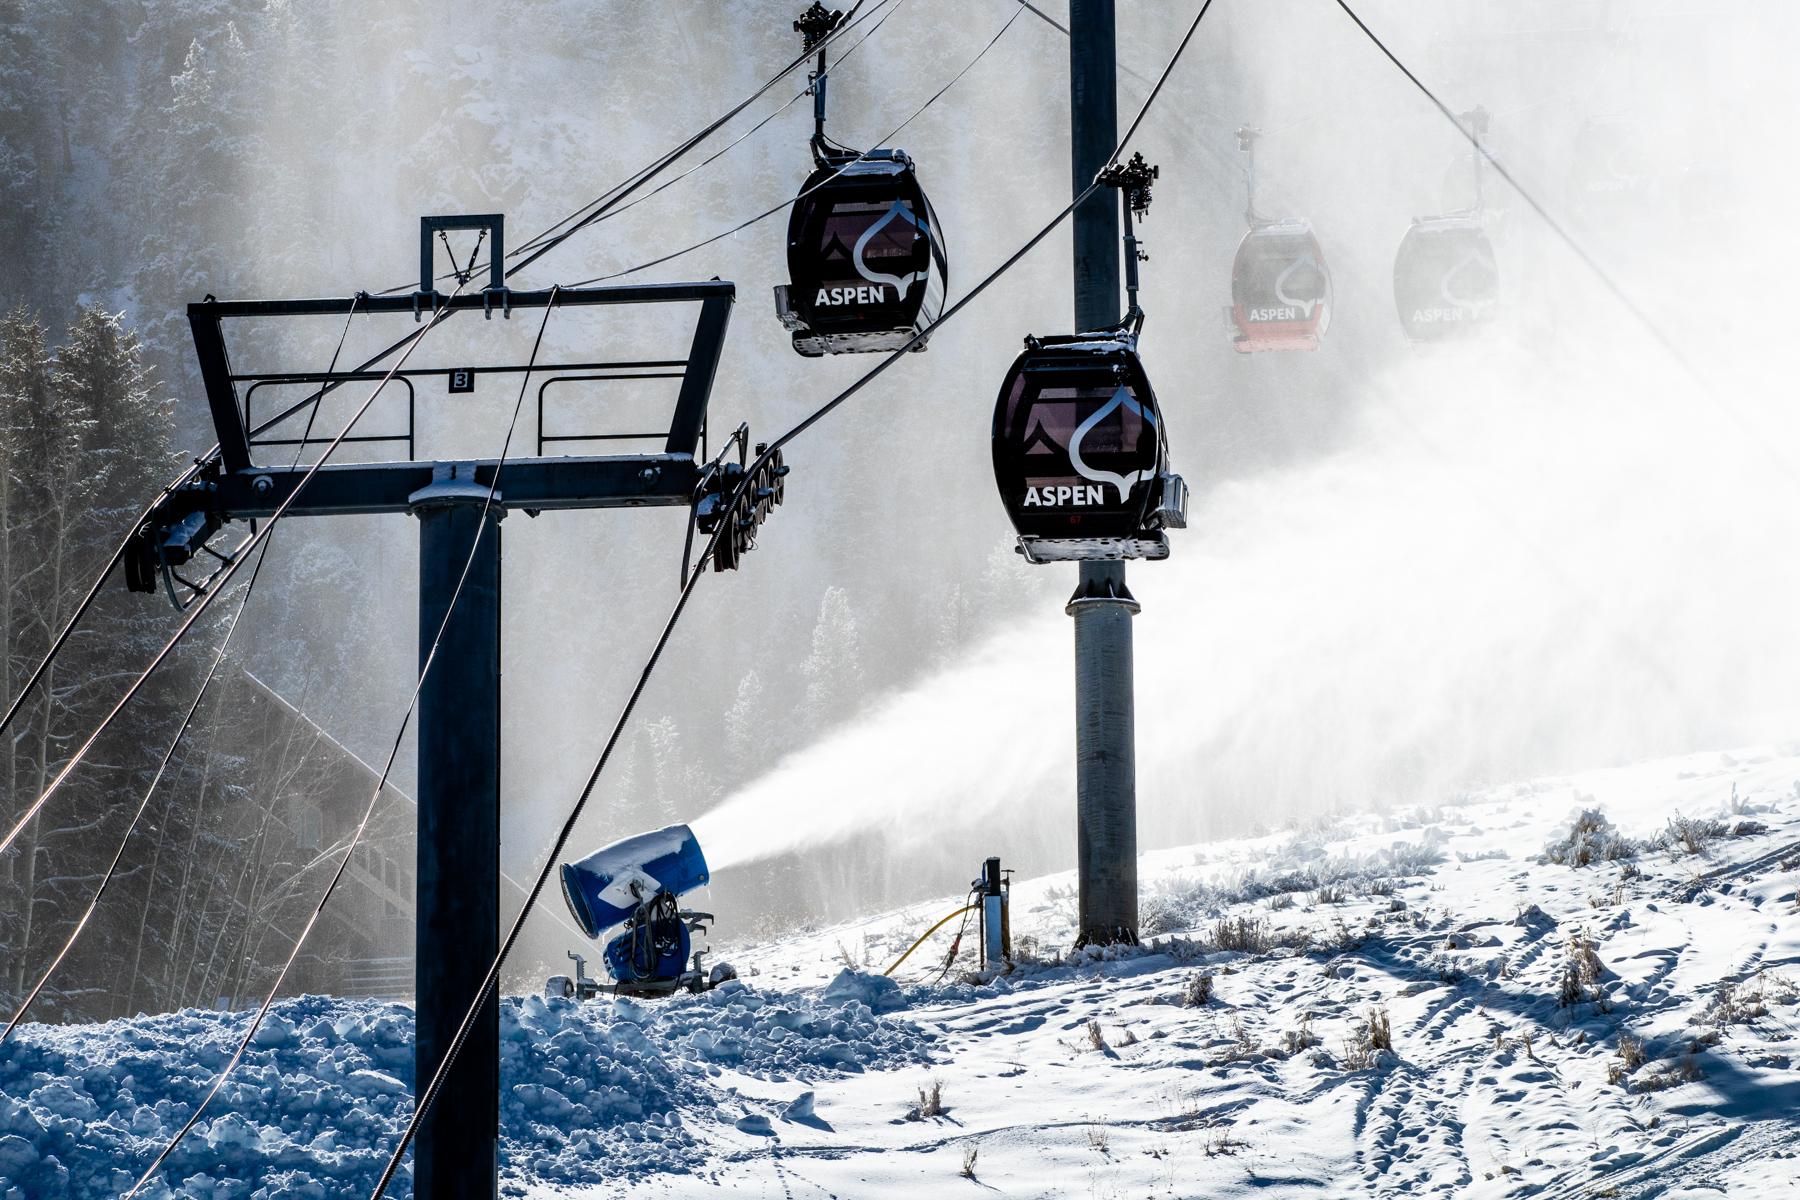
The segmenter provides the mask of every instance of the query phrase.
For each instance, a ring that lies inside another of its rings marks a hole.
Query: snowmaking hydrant
[[[697,841],[687,825],[676,825],[621,840],[561,868],[563,891],[569,910],[584,933],[597,941],[615,929],[602,954],[611,985],[585,976],[585,956],[569,952],[576,965],[575,976],[555,975],[546,982],[546,996],[588,999],[607,991],[615,995],[664,996],[683,989],[700,993],[737,976],[733,967],[723,963],[704,968],[704,940],[713,914],[679,908],[679,897],[710,882],[710,873]]]
[[[1010,928],[1010,871],[1002,871],[999,857],[990,857],[984,861],[982,873],[971,885],[972,893],[979,897],[981,963],[983,967],[1010,967],[1012,960]]]

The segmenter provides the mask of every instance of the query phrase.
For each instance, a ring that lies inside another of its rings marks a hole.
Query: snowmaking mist
[[[1345,448],[1320,460],[1217,487],[1198,502],[1169,562],[1133,568],[1131,585],[1145,608],[1135,622],[1140,839],[1145,848],[1244,830],[1327,810],[1440,799],[1481,783],[1791,734],[1800,639],[1792,621],[1800,586],[1789,545],[1800,532],[1794,470],[1775,448],[1793,444],[1794,419],[1742,369],[1712,391],[1698,387],[1625,322],[1607,319],[1600,346],[1519,336],[1398,361],[1344,392],[1356,420]],[[1073,849],[1072,623],[1052,603],[926,681],[876,703],[861,719],[784,761],[694,824],[716,870],[871,832],[897,857],[1007,853],[1024,868],[1064,866]],[[1587,305],[1603,302],[1571,277],[1565,280]]]

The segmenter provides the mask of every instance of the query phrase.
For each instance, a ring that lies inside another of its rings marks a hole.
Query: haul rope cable
[[[1649,336],[1696,384],[1707,391],[1707,399],[1713,407],[1725,413],[1754,444],[1787,486],[1800,487],[1795,466],[1776,446],[1775,442],[1732,404],[1722,388],[1713,388],[1703,374],[1645,310],[1640,307],[1589,252],[1547,210],[1464,124],[1438,96],[1391,51],[1345,0],[1335,2],[1379,51],[1415,86],[1473,147],[1476,151],[1618,301]]]
[[[509,253],[508,258],[515,257],[539,245],[554,231],[596,205],[610,200],[614,203],[657,174],[668,165],[682,156],[690,149],[737,115],[800,65],[809,60],[817,47],[791,62],[749,97],[678,148],[636,173],[581,209],[557,222],[522,246]],[[106,581],[122,559],[136,530],[154,512],[155,504],[151,504],[132,525],[130,531],[116,550],[44,657],[0,720],[0,734],[9,726],[23,707],[30,693],[46,672],[82,617],[88,610],[103,588]],[[824,40],[827,44],[863,21],[871,18],[885,6],[902,4],[905,0],[879,0],[872,10],[858,18],[857,12],[867,0],[859,0],[845,20]],[[327,384],[312,396],[301,400],[286,410],[267,421],[251,432],[253,436],[262,432],[286,419],[307,405],[319,399],[328,392],[342,385],[341,381]],[[198,459],[171,483],[165,486],[158,502],[172,492],[190,482],[202,467],[217,457],[219,449],[217,445]],[[356,368],[357,373],[368,369],[381,361],[404,345],[406,339],[402,339]],[[890,7],[888,13],[839,59],[846,58],[870,36],[894,9]],[[810,87],[753,129],[751,133],[810,92]],[[438,277],[439,281],[458,277],[460,273],[452,271]],[[407,285],[402,285],[377,293],[384,295],[403,290]],[[521,263],[507,271],[508,275],[527,264]],[[576,230],[571,230],[556,239],[558,243]],[[715,155],[705,163],[714,162],[719,155]],[[482,264],[470,270],[477,270],[489,264]],[[686,177],[689,171],[670,183]],[[613,196],[622,189],[626,189],[622,195]],[[644,179],[637,179],[636,175],[643,175]],[[0,846],[0,852],[4,851],[5,846]],[[592,223],[584,220],[583,225]],[[611,202],[605,206],[611,209]]]
[[[572,286],[588,286],[628,276],[679,258],[729,237],[787,208],[831,183],[856,163],[867,161],[870,151],[864,151],[836,168],[832,173],[810,187],[774,206],[755,215],[724,231],[681,249],[626,269],[586,279]],[[899,125],[875,144],[878,148],[888,143],[928,109],[976,65],[1026,10],[1018,8],[972,59]]]
[[[174,480],[165,487],[157,498],[130,527],[125,538],[121,542],[111,558],[98,576],[89,590],[30,677],[22,687],[19,694],[13,701],[4,717],[0,717],[0,732],[4,732],[22,709],[32,690],[45,674],[72,634],[79,622],[97,598],[112,572],[122,560],[129,546],[130,542],[141,526],[153,513],[157,505],[168,496],[192,480],[198,472],[218,456],[219,448],[216,443],[211,449],[197,459]],[[762,95],[777,82],[810,56],[810,52],[797,59],[772,78],[747,99],[696,137],[690,139],[689,143],[664,158],[670,163],[681,156],[692,145],[703,139]],[[315,417],[317,412],[317,402],[330,392],[343,385],[347,380],[341,381],[329,381],[311,395],[300,400],[285,410],[266,420],[250,432],[253,437],[281,423],[308,405],[315,405],[313,410]],[[888,5],[897,5],[905,0],[880,0],[869,13],[860,18],[856,16],[857,10],[861,8],[864,0],[860,0],[853,7],[849,19],[841,23],[839,28],[827,37],[827,42],[872,16]],[[356,374],[369,369],[407,344],[409,338],[402,338],[359,365],[352,374]],[[8,833],[5,840],[0,843],[0,853],[4,853],[42,807],[42,797],[20,824]],[[872,35],[895,9],[889,8],[888,13],[839,59],[840,62],[850,54]],[[660,162],[645,170],[649,172],[645,180],[627,181],[633,190],[662,169],[668,162]],[[470,271],[453,271],[439,277],[440,279],[457,278],[460,284],[467,284],[469,273],[478,268],[471,266]],[[542,240],[547,232],[515,251],[509,257],[523,252]],[[784,111],[800,98],[810,93],[810,89],[802,92],[779,111]],[[575,217],[579,212],[556,224],[560,225]],[[771,118],[767,118],[756,127],[766,124],[775,114],[771,114]],[[720,155],[715,155],[706,162],[714,161]],[[692,173],[692,169],[679,178]],[[229,582],[229,571],[226,578],[225,582]],[[601,201],[597,200],[584,208]],[[557,226],[553,225],[550,229],[554,230]],[[386,289],[390,292],[398,289]],[[183,632],[188,628],[184,624]],[[617,187],[611,191],[618,191]]]
[[[683,586],[579,796],[561,828],[524,904],[477,990],[454,1037],[425,1087],[419,1088],[415,1080],[415,1109],[369,1200],[380,1200],[483,1006],[489,989],[497,984],[499,972],[561,855],[670,639],[703,572],[696,570]],[[1060,226],[1079,205],[1103,186],[1096,176],[1060,212],[953,305],[928,330],[922,330],[831,399],[765,447],[744,474],[725,512],[736,513],[751,483],[785,445],[841,406],[903,357],[911,347],[956,316]],[[1113,166],[1136,133],[1214,1],[1205,1],[1133,121],[1101,168]],[[703,564],[732,525],[727,520],[718,523],[700,557]]]
[[[10,705],[4,716],[0,716],[0,733],[10,726],[24,706],[30,694],[43,677],[74,631],[79,622],[98,597],[111,573],[119,565],[139,527],[152,515],[157,505],[169,495],[191,481],[201,470],[218,456],[219,448],[216,443],[211,449],[197,459],[170,483],[166,485],[158,497],[131,526],[127,533],[78,606]],[[630,177],[581,209],[553,225],[508,255],[510,259],[540,244],[552,231],[624,189],[624,193],[613,198],[613,204],[648,180],[742,111],[800,65],[807,61],[814,51],[807,51],[771,78],[749,97],[678,148],[639,172],[643,179]],[[346,381],[336,381],[327,383],[311,396],[304,398],[251,431],[253,437],[282,422],[309,404],[314,403]],[[879,0],[874,9],[859,18],[857,12],[867,0],[857,0],[848,17],[824,41],[828,43],[888,5],[901,3],[905,0]],[[359,365],[352,374],[367,370],[405,345],[408,339],[403,338]],[[11,831],[0,845],[0,853],[4,853],[23,830],[21,826]],[[463,273],[453,271],[438,277],[440,281],[451,278],[463,278]],[[845,57],[876,31],[873,27],[858,43],[845,53]],[[386,289],[379,294],[389,294],[404,288],[400,287]],[[559,243],[576,230],[570,230],[555,240]],[[781,112],[796,101],[790,101]]]
[[[1525,202],[1546,225],[1578,258],[1673,359],[1698,380],[1699,374],[1683,353],[1647,312],[1639,307],[1596,259],[1580,244],[1512,174],[1483,143],[1421,79],[1397,57],[1348,4],[1346,0],[1336,0],[1337,4],[1377,49],[1420,91],[1472,146],[1474,150]]]
[[[548,321],[555,307],[560,286],[553,287],[521,383],[520,391],[482,505],[476,535],[419,673],[385,764],[343,856],[237,1046],[199,1105],[121,1200],[133,1200],[199,1120],[242,1059],[250,1043],[275,1000],[286,977],[348,867],[374,813],[405,738],[420,697],[487,531],[487,519],[495,498]],[[535,895],[526,906],[526,913],[535,902]]]
[[[813,86],[809,85],[786,103],[760,120],[742,135],[713,154],[643,195],[596,216],[590,224],[596,224],[615,217],[648,200],[714,162],[747,140],[801,100],[812,94]],[[905,0],[890,0],[894,5],[855,43],[850,46],[816,78],[824,79],[851,57],[868,39],[872,37]],[[871,10],[870,17],[878,10]]]
[[[536,247],[535,251],[505,270],[508,277],[530,264],[596,220],[604,213],[687,153],[768,91],[781,79],[812,58],[815,53],[848,30],[866,0],[857,0],[846,17],[817,45],[809,47],[752,95],[649,168],[621,191],[615,188],[616,193],[600,209],[585,216],[561,233]],[[584,208],[592,208],[600,202],[596,200]],[[559,224],[563,224],[572,219],[573,215]]]
[[[507,252],[505,260],[511,260],[541,247],[541,251],[505,269],[508,278],[580,230],[599,219],[621,201],[682,157],[746,109],[797,68],[810,61],[820,47],[814,46],[785,66],[749,96],[673,149],[666,152],[519,246]],[[846,17],[821,43],[827,45],[884,8],[904,0],[878,0],[868,13],[858,14],[867,0],[857,0]],[[376,293],[386,295],[406,290],[411,284],[401,284]],[[473,268],[478,271],[492,268],[492,259]],[[560,233],[555,232],[573,221],[579,224]],[[438,277],[439,282],[454,276],[451,272]]]
[[[82,762],[103,733],[133,699],[191,629],[232,578],[250,552],[261,544],[381,393],[426,334],[436,327],[451,309],[445,308],[435,311],[430,320],[410,337],[406,350],[292,490],[258,531],[239,545],[235,559],[221,569],[215,588],[201,596],[189,610],[189,615],[64,766],[43,793],[33,802],[0,842],[0,854],[5,852]]]
[[[271,542],[265,540],[258,551],[258,558],[206,673],[194,697],[119,841],[119,845],[85,909],[62,946],[51,960],[0,1033],[0,1046],[4,1045],[82,934],[115,876],[130,841],[185,735],[189,729],[223,661],[257,583]],[[357,301],[353,300],[326,373],[333,374],[356,312]],[[289,469],[296,468],[310,438],[319,409],[315,406]]]

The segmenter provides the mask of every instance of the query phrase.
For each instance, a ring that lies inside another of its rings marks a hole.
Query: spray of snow
[[[1641,339],[1625,327],[1602,330],[1606,351],[1495,345],[1408,360],[1344,399],[1359,410],[1352,448],[1310,464],[1219,487],[1198,504],[1170,562],[1136,570],[1140,823],[1146,846],[1255,826],[1268,815],[1446,796],[1487,780],[1780,733],[1800,652],[1790,616],[1800,601],[1800,574],[1784,549],[1796,537],[1796,485],[1772,445],[1791,444],[1792,419],[1742,381],[1705,398],[1653,353],[1613,354]],[[858,833],[876,832],[898,849],[955,834],[1072,825],[1070,622],[1053,611],[995,637],[964,660],[787,760],[693,825],[717,870]]]

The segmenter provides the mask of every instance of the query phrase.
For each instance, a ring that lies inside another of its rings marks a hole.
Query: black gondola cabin
[[[1164,529],[1185,525],[1185,488],[1180,478],[1167,472],[1167,441],[1156,398],[1130,338],[1108,333],[1030,340],[1007,375],[997,401],[992,430],[992,451],[997,485],[1025,556],[1033,562],[1167,557],[1169,548]]]
[[[800,355],[895,351],[929,328],[943,311],[948,264],[934,213],[917,179],[911,159],[901,150],[876,150],[845,162],[827,163],[809,177],[791,211],[787,247],[790,283],[775,289],[777,312]],[[926,348],[922,337],[912,349]]]
[[[1408,337],[1417,342],[1441,341],[1471,334],[1494,319],[1498,305],[1499,278],[1493,248],[1479,218],[1467,215],[1416,219],[1401,241],[1395,260],[1394,283],[1397,312]]]
[[[1234,349],[1241,353],[1316,350],[1329,325],[1332,301],[1331,279],[1321,248],[1307,221],[1293,220],[1255,224],[1240,241],[1233,264],[1231,317]]]

